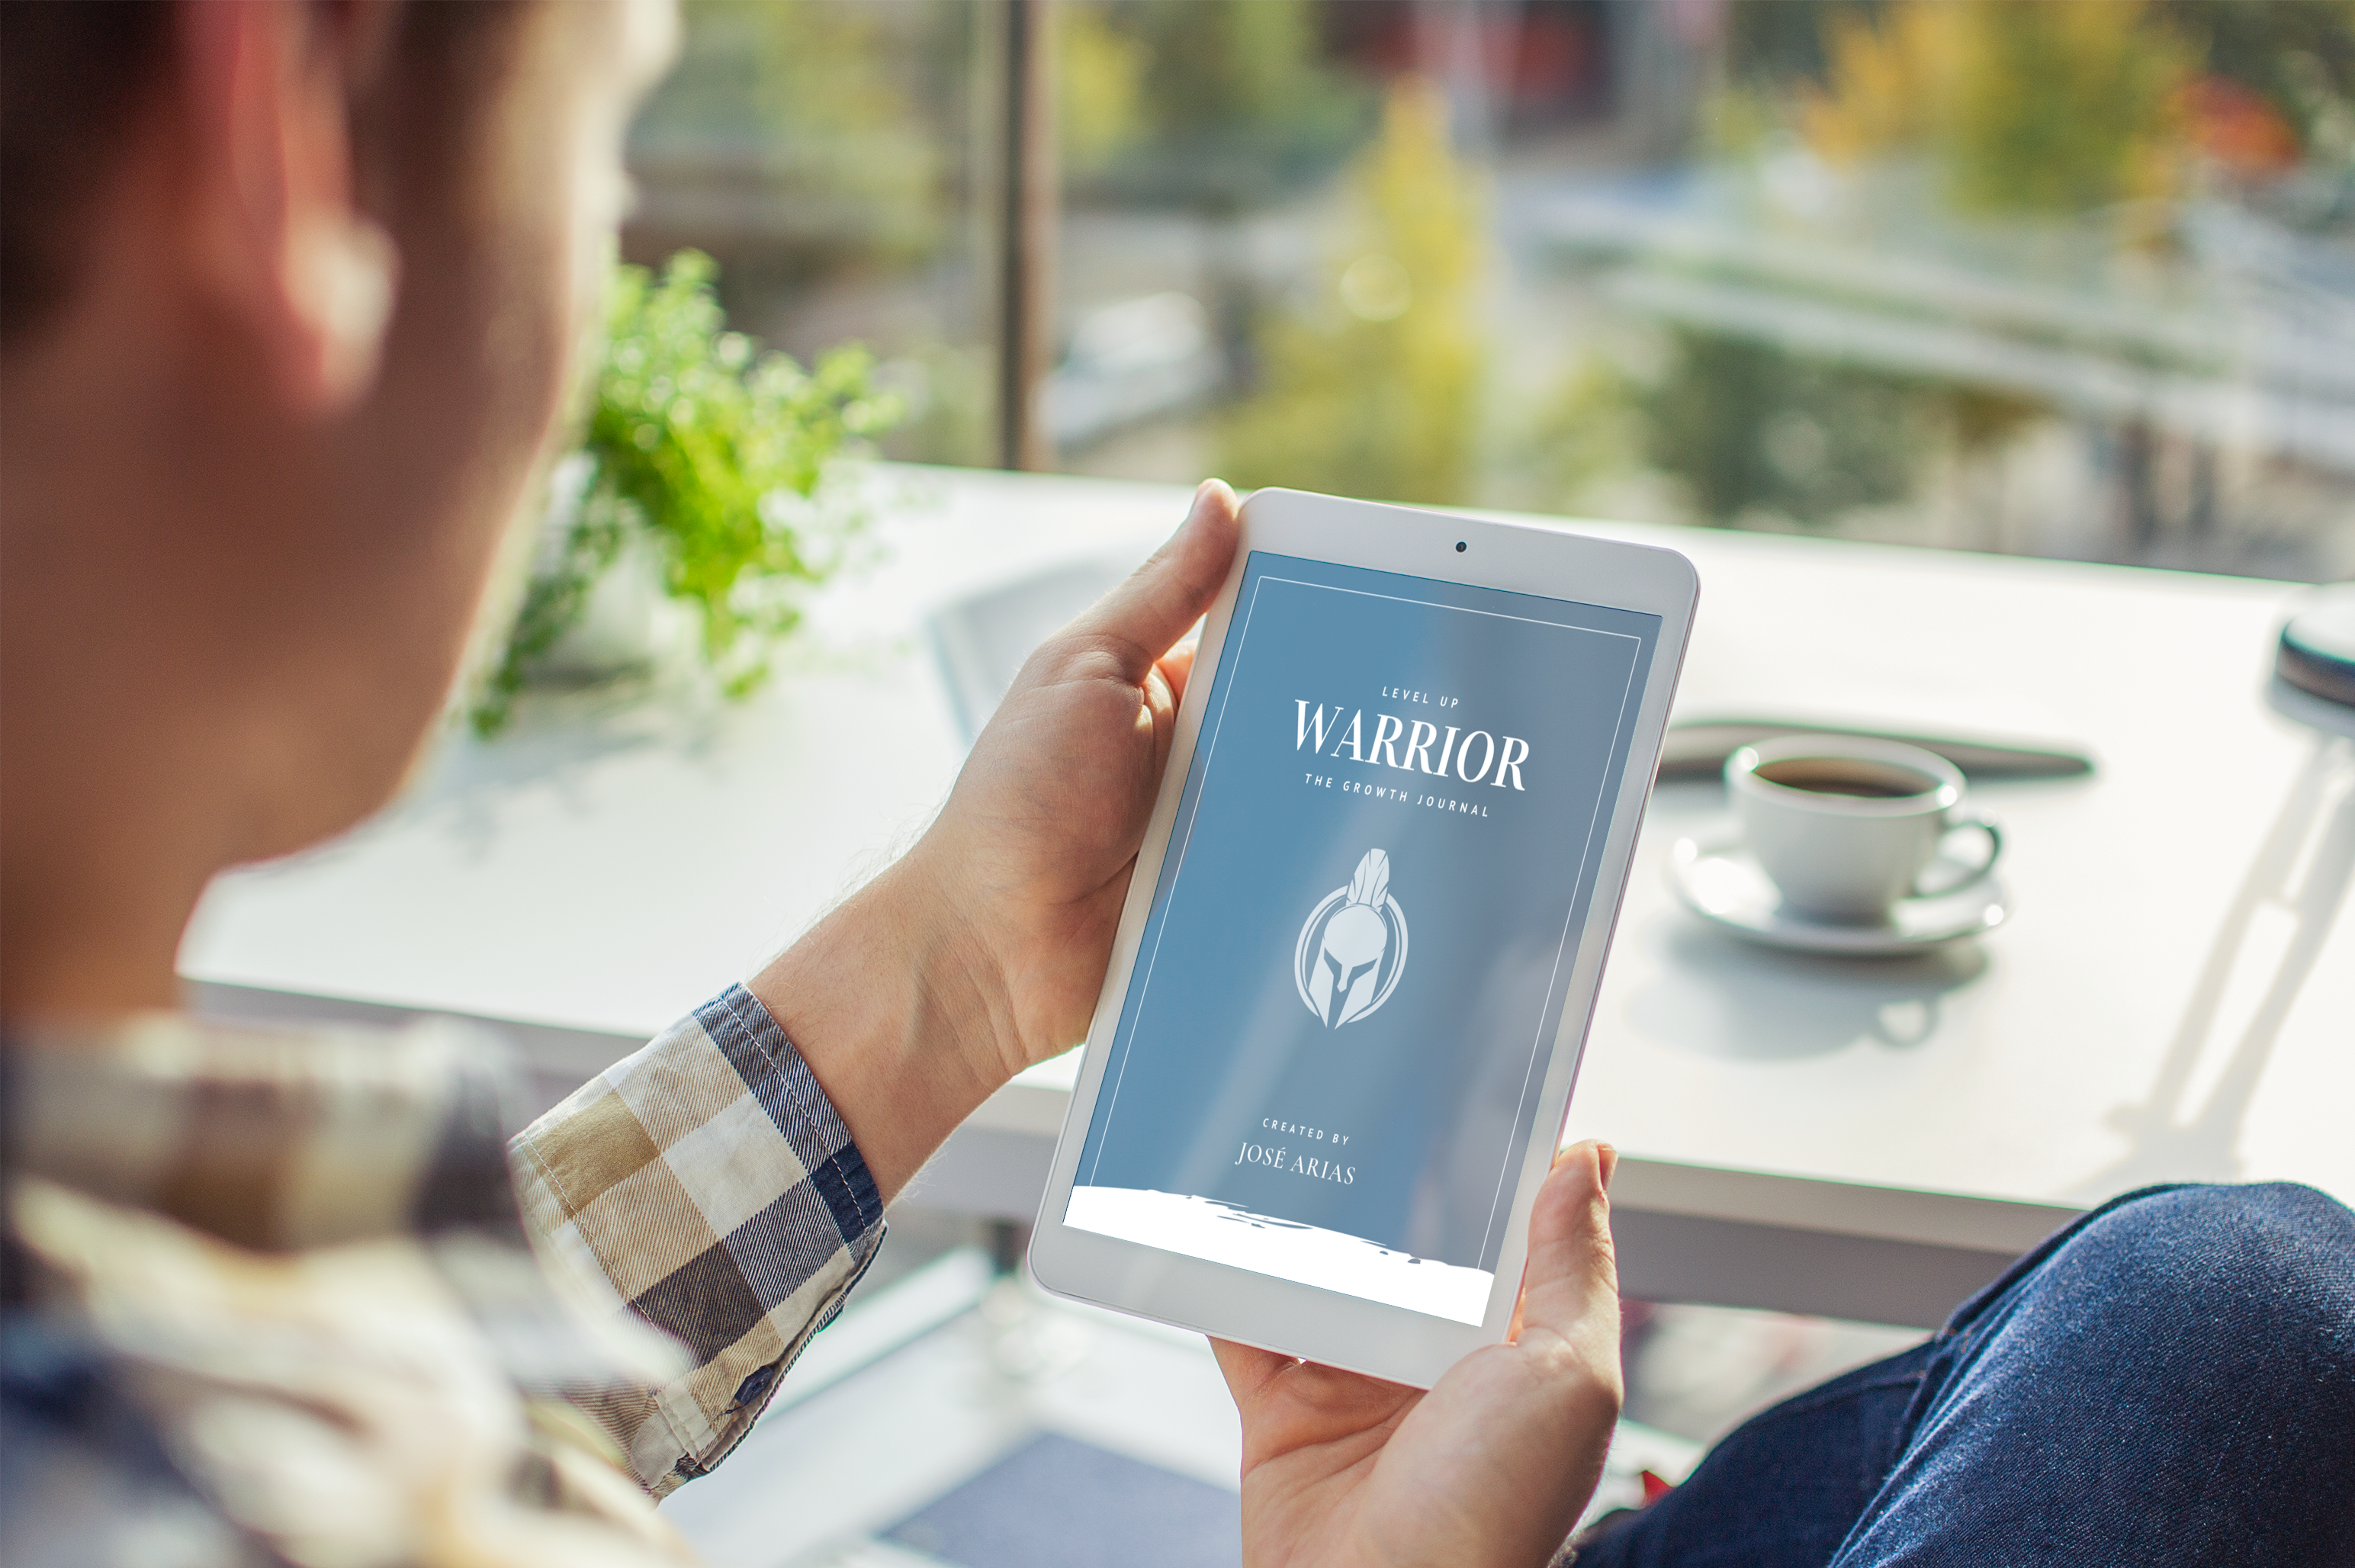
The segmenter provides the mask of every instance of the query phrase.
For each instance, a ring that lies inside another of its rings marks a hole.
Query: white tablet
[[[1697,600],[1697,574],[1678,553],[1579,535],[1276,489],[1245,502],[1238,559],[1207,623],[1030,1249],[1032,1270],[1055,1293],[1421,1387],[1471,1349],[1504,1338],[1521,1274],[1529,1207],[1557,1145]]]

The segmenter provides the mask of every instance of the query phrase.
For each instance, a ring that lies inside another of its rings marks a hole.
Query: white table
[[[1986,941],[1901,964],[1808,959],[1738,945],[1677,908],[1663,878],[1670,842],[1722,816],[1715,786],[1664,786],[1648,818],[1572,1111],[1572,1132],[1610,1136],[1626,1155],[1616,1192],[1624,1282],[1631,1294],[1925,1324],[2081,1207],[2151,1179],[2296,1179],[2355,1200],[2355,922],[2337,917],[2355,836],[2355,741],[2320,740],[2261,700],[2273,633],[2291,592],[2275,584],[1732,533],[1595,527],[1691,555],[1705,584],[1679,713],[1765,709],[2073,738],[2101,759],[2091,779],[1989,785],[1978,796],[2005,819],[2017,916]],[[921,827],[953,781],[962,745],[916,627],[944,599],[1082,555],[1138,556],[1181,515],[1179,488],[943,470],[891,469],[887,565],[827,596],[770,691],[741,709],[623,704],[589,695],[537,704],[496,743],[453,742],[415,797],[349,838],[294,861],[224,878],[208,896],[181,958],[200,1006],[226,1012],[440,1010],[511,1022],[549,1097],[759,964]],[[1028,1219],[1069,1096],[1070,1059],[1032,1070],[975,1115],[908,1200]],[[2234,903],[2301,776],[2302,833],[2285,836],[2289,898]],[[2301,929],[2308,946],[2302,981],[2264,995]]]

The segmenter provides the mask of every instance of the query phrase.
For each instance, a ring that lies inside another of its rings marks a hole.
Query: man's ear
[[[272,383],[297,415],[328,419],[357,403],[373,386],[396,295],[400,259],[389,234],[359,208],[354,174],[353,106],[378,65],[392,29],[393,2],[329,6],[313,0],[187,0],[178,8],[179,67],[186,88],[198,283],[250,334]]]

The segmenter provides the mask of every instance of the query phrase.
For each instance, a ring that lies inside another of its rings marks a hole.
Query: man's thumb
[[[1597,1315],[1608,1314],[1612,1335],[1617,1333],[1617,1286],[1607,1187],[1617,1162],[1616,1151],[1607,1145],[1588,1140],[1562,1150],[1540,1190],[1531,1216],[1531,1239],[1517,1325],[1541,1325],[1566,1336]]]
[[[1072,623],[1070,631],[1085,638],[1104,640],[1122,646],[1134,667],[1124,671],[1131,682],[1142,682],[1152,667],[1208,609],[1228,574],[1239,533],[1234,493],[1220,480],[1211,479],[1197,488],[1187,519],[1162,549]]]

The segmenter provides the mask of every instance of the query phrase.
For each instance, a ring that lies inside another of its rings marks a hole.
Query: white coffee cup
[[[1882,922],[1900,900],[1955,892],[1990,875],[2002,849],[2002,832],[1993,818],[1962,807],[1965,781],[1954,765],[1931,752],[1894,742],[1836,736],[1790,734],[1739,749],[1729,758],[1724,775],[1748,848],[1795,912],[1847,924]],[[1920,880],[1950,835],[1973,830],[1986,838],[1985,858],[1964,874],[1925,888]]]

